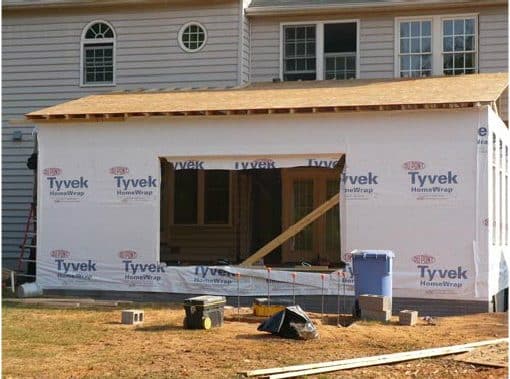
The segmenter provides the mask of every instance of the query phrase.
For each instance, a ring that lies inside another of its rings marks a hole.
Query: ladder
[[[31,277],[35,278],[35,275],[30,274],[24,270],[24,263],[26,262],[35,264],[36,260],[35,259],[37,234],[36,231],[37,227],[36,208],[36,203],[32,201],[30,208],[29,215],[27,221],[25,225],[24,234],[22,242],[20,246],[20,255],[19,255],[17,271],[16,275],[18,276]]]

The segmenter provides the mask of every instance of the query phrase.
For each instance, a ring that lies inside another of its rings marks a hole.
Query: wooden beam
[[[268,254],[289,239],[298,233],[321,216],[339,203],[339,195],[338,193],[317,208],[292,225],[279,235],[243,261],[240,265],[243,266],[250,266]]]
[[[346,369],[371,366],[398,362],[417,359],[468,352],[478,347],[504,343],[508,342],[508,338],[489,340],[466,344],[420,350],[389,354],[325,362],[273,368],[239,372],[239,374],[247,377],[260,376],[268,378],[277,379],[294,377],[307,375],[311,375],[342,370]]]

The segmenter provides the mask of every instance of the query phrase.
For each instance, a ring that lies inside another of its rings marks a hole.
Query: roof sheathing
[[[347,0],[343,1],[333,0],[283,0],[279,1],[267,0],[253,0],[249,7],[245,10],[248,16],[267,16],[285,14],[308,14],[330,12],[340,12],[363,11],[378,12],[415,9],[427,9],[490,6],[504,5],[509,2],[506,0]]]
[[[354,111],[472,107],[484,104],[492,104],[497,100],[508,85],[508,73],[497,73],[415,79],[328,81],[271,83],[258,83],[235,89],[197,90],[162,92],[119,92],[89,96],[26,114],[26,118],[34,120],[73,120],[124,119],[130,117],[165,116],[204,116],[243,114],[304,113]]]

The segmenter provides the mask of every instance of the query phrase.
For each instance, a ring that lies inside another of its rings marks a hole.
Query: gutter
[[[431,0],[415,1],[396,0],[383,4],[366,3],[354,4],[343,3],[337,4],[298,5],[280,6],[248,7],[245,12],[247,16],[269,16],[278,15],[313,14],[348,11],[368,11],[372,12],[381,11],[409,10],[437,8],[450,8],[470,6],[487,6],[508,5],[508,0],[493,0],[489,1],[485,0],[474,1],[464,0],[451,0],[447,1],[441,0]]]

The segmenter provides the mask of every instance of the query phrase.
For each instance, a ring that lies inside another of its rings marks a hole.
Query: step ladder
[[[24,269],[25,263],[31,263],[35,264],[35,257],[37,245],[37,228],[36,207],[36,203],[32,201],[30,208],[29,214],[25,225],[24,234],[22,242],[20,246],[20,252],[17,269],[16,276],[35,278],[35,273],[31,274]]]

